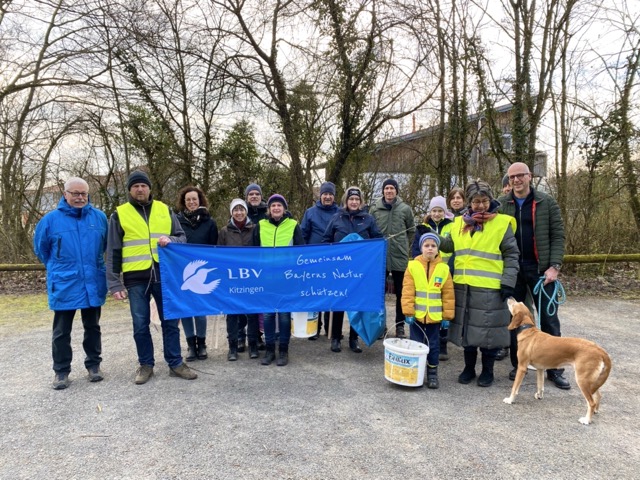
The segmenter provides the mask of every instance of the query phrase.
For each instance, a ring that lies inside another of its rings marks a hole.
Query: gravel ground
[[[220,479],[233,478],[349,479],[353,478],[552,479],[640,478],[640,392],[636,351],[640,301],[589,297],[572,298],[560,309],[564,335],[595,339],[613,358],[613,372],[604,387],[601,412],[589,427],[577,422],[587,408],[569,369],[573,389],[563,392],[547,382],[543,401],[534,400],[535,374],[527,374],[516,403],[510,406],[501,401],[510,393],[509,361],[496,362],[496,382],[489,388],[458,384],[456,378],[462,368],[462,350],[452,347],[450,360],[440,365],[440,390],[402,388],[384,380],[383,342],[378,342],[358,356],[346,348],[339,354],[331,353],[326,336],[315,342],[293,338],[288,367],[263,366],[243,353],[238,363],[227,362],[224,327],[220,317],[210,317],[208,337],[210,359],[193,363],[201,375],[194,381],[171,378],[162,359],[160,331],[153,329],[157,363],[153,380],[140,387],[133,383],[136,358],[128,309],[110,301],[102,314],[105,381],[91,385],[85,378],[79,321],[73,336],[74,356],[71,387],[64,391],[51,390],[50,326],[12,333],[23,319],[13,311],[2,314],[10,320],[0,330],[0,362],[4,366],[0,381],[0,413],[2,421],[0,479]],[[50,311],[33,314],[51,318]]]

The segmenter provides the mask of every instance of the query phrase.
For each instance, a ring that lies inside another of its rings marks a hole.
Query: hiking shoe
[[[147,383],[154,373],[153,370],[153,366],[145,365],[140,365],[136,371],[135,384],[141,385]]]
[[[94,366],[87,368],[89,380],[91,382],[98,382],[103,380],[104,378],[102,371],[100,369],[99,365]]]
[[[61,390],[65,389],[69,386],[70,382],[68,377],[69,373],[56,373],[54,377],[54,382],[53,380],[52,388],[55,390]]]
[[[170,376],[182,378],[188,380],[192,380],[197,378],[197,374],[192,370],[184,363],[181,364],[174,368],[170,368]]]

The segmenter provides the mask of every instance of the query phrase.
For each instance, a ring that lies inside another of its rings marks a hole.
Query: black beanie
[[[129,191],[134,184],[143,183],[147,185],[151,188],[151,182],[148,175],[144,171],[136,170],[129,175],[127,182],[127,190]]]
[[[382,185],[382,189],[384,192],[384,188],[389,185],[393,186],[395,189],[397,194],[398,192],[399,194],[399,189],[398,184],[396,180],[390,178],[385,180]]]

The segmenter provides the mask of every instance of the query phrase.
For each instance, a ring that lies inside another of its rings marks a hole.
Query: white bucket
[[[391,382],[400,385],[412,387],[419,387],[423,385],[426,366],[427,356],[429,349],[427,345],[413,340],[398,338],[390,338],[384,340],[385,353],[385,378]]]
[[[319,312],[292,312],[291,333],[294,337],[301,338],[309,338],[317,333],[318,325],[318,320]]]

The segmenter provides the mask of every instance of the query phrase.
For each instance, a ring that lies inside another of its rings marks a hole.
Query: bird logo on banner
[[[189,263],[185,268],[183,272],[183,282],[181,290],[188,290],[198,294],[208,294],[214,291],[219,285],[221,280],[218,279],[208,283],[205,283],[209,273],[217,269],[215,268],[202,268],[209,262],[202,260],[196,260]]]

